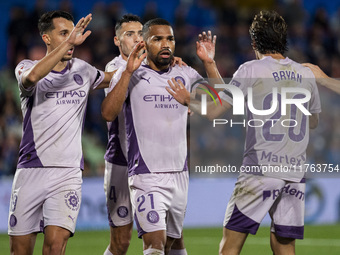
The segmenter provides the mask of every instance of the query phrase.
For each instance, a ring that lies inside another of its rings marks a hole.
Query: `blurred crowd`
[[[287,56],[298,62],[310,62],[318,65],[329,75],[333,77],[340,77],[340,8],[331,17],[324,7],[317,8],[314,13],[307,13],[304,9],[300,0],[280,1],[259,1],[260,5],[252,6],[250,1],[242,1],[242,6],[237,0],[221,1],[198,0],[186,1],[182,0],[173,14],[172,22],[176,40],[176,51],[174,55],[178,56],[205,76],[203,67],[195,53],[195,43],[198,34],[204,30],[210,30],[217,35],[216,55],[215,59],[222,76],[229,78],[236,71],[239,65],[255,58],[251,45],[248,29],[254,14],[264,8],[277,10],[285,19],[288,24],[289,34],[289,49]],[[23,59],[40,59],[46,54],[46,49],[39,35],[37,28],[37,23],[41,14],[49,10],[44,1],[37,0],[33,10],[29,11],[21,7],[13,6],[10,13],[10,20],[7,30],[8,36],[7,59],[7,66],[0,71],[0,177],[14,174],[16,166],[22,127],[22,116],[20,108],[20,101],[14,71],[15,66]],[[92,10],[93,18],[89,28],[92,32],[91,36],[80,46],[75,50],[75,56],[82,59],[103,70],[106,64],[119,54],[118,49],[113,43],[114,27],[117,19],[129,11],[122,2],[107,3],[101,2],[95,3]],[[308,151],[309,162],[324,163],[339,163],[340,149],[340,129],[334,128],[340,125],[340,97],[323,88],[319,88],[321,96],[323,110],[319,127],[311,135],[311,141]],[[100,106],[104,96],[103,91],[95,91],[90,93],[83,141],[86,164],[84,175],[89,176],[103,175],[103,158],[107,139],[106,124],[101,117]],[[202,135],[191,143],[198,146],[213,142],[220,143],[225,150],[225,161],[234,162],[236,158],[240,160],[242,155],[244,136],[242,131],[224,132],[225,137],[212,141]],[[160,7],[160,1],[146,3],[142,17],[143,22],[156,17],[163,17],[164,8]],[[73,7],[72,2],[68,0],[62,0],[58,9],[65,10],[73,14],[76,21],[80,18]],[[191,158],[196,162],[194,151],[191,147]]]

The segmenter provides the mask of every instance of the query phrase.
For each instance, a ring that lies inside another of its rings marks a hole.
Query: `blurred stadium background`
[[[243,62],[254,59],[254,54],[251,48],[248,28],[255,13],[262,9],[275,9],[284,17],[289,26],[289,49],[287,56],[299,62],[310,62],[318,65],[330,76],[340,79],[340,1],[306,0],[194,0],[154,1],[134,0],[126,1],[38,0],[34,1],[16,0],[7,1],[1,0],[0,5],[0,234],[0,254],[8,254],[7,220],[11,183],[15,171],[22,128],[21,123],[22,119],[17,84],[14,74],[14,68],[23,58],[38,59],[43,57],[46,51],[37,29],[38,18],[45,11],[56,9],[66,10],[73,14],[76,20],[90,12],[94,15],[89,28],[93,33],[75,52],[75,56],[80,58],[103,70],[106,63],[119,54],[117,47],[113,45],[114,26],[116,20],[126,13],[133,13],[141,16],[143,21],[156,17],[163,17],[173,24],[176,40],[176,56],[182,57],[184,61],[205,76],[202,66],[195,54],[195,41],[201,30],[211,30],[218,36],[215,60],[223,77],[230,77]],[[82,250],[82,254],[99,254],[104,251],[109,239],[105,202],[103,191],[104,153],[106,145],[106,123],[101,119],[100,106],[104,95],[103,91],[93,91],[89,99],[83,141],[84,154],[86,165],[84,172],[83,200],[77,226],[78,232],[68,245],[69,254],[76,254],[77,250]],[[233,188],[235,177],[225,178],[221,175],[208,175],[191,171],[189,201],[184,233],[190,254],[216,254],[226,205]],[[306,204],[306,240],[299,243],[298,254],[340,254],[340,173],[335,173],[310,180],[305,194]],[[340,96],[319,87],[322,104],[322,113],[319,127],[312,133],[307,155],[309,163],[328,164],[340,164]],[[218,142],[225,149],[225,163],[236,164],[241,161],[243,146],[243,131],[238,129],[230,132],[225,132],[225,137],[214,140],[208,139],[202,134],[193,143],[215,146]],[[270,254],[268,234],[269,229],[261,228],[259,236],[249,239],[249,246],[245,249],[244,254]],[[134,244],[129,254],[140,254],[141,244],[134,235]],[[267,217],[264,222],[267,226],[270,221]],[[195,148],[191,148],[191,158],[193,154]]]

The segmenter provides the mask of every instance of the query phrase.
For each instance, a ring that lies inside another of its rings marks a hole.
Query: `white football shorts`
[[[132,209],[130,198],[130,194],[128,182],[128,171],[127,166],[122,166],[118,165],[105,161],[104,189],[106,197],[107,208],[108,212],[109,223],[111,227],[115,227],[122,226],[129,224],[133,222]]]
[[[70,231],[72,236],[75,231],[76,221],[78,216],[81,200],[82,173],[80,168],[26,168],[24,169],[17,169],[14,177],[11,196],[8,223],[8,234],[16,236],[24,235],[36,232],[43,232],[45,226],[52,225],[61,227]]]
[[[271,231],[282,237],[298,239],[303,239],[304,227],[305,190],[305,183],[299,183],[286,181],[279,179],[268,177],[242,173],[238,178],[232,195],[227,207],[224,222],[224,227],[238,232],[256,234],[259,226],[268,211],[272,220]]]
[[[131,194],[131,199],[134,213],[134,217],[137,227],[139,237],[141,238],[143,234],[162,230],[166,230],[167,236],[177,239],[181,237],[181,233],[183,228],[183,224],[187,203],[188,188],[189,178],[188,171],[184,171],[180,172],[160,173],[151,173],[129,176],[129,183]]]

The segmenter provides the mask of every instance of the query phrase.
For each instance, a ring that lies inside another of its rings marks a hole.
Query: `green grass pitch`
[[[336,255],[340,254],[340,225],[331,225],[327,226],[305,226],[305,239],[296,241],[296,254],[303,255],[318,255],[323,254],[332,255]],[[184,239],[187,249],[189,255],[203,255],[218,254],[218,247],[222,234],[222,228],[195,228],[193,229],[184,229]],[[109,242],[109,230],[105,231],[77,231],[74,237],[69,240],[65,254],[76,255],[88,255],[103,254]],[[256,236],[249,235],[241,254],[244,255],[261,255],[272,254],[269,245],[269,227],[261,227]],[[135,230],[128,253],[130,255],[138,255],[142,254],[142,241],[138,238]],[[0,255],[9,254],[8,236],[5,234],[0,234]],[[37,240],[34,255],[42,254],[42,243],[43,235],[39,234]]]

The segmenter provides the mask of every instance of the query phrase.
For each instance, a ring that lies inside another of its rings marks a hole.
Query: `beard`
[[[168,58],[163,58],[161,55],[162,52],[161,52],[159,53],[158,53],[156,57],[154,62],[157,67],[165,67],[169,66],[172,62],[174,57],[172,53],[171,52]]]

